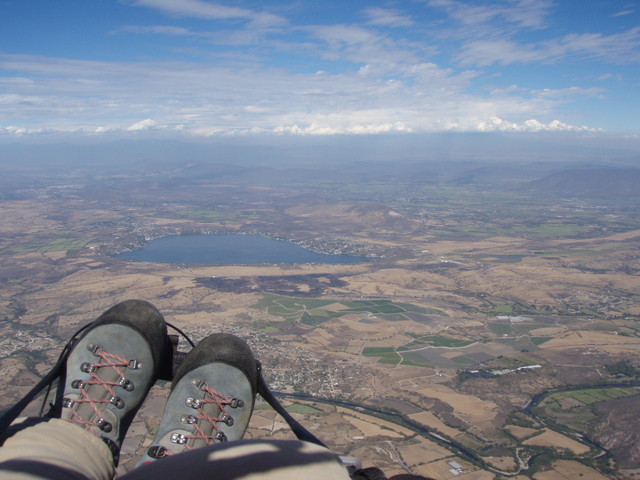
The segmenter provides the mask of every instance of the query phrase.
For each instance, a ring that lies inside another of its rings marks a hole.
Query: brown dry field
[[[514,425],[510,425],[505,428],[510,432],[510,433],[519,438],[522,439],[529,437],[539,432],[541,430],[536,429],[523,427]]]
[[[337,411],[342,414],[343,418],[349,423],[356,427],[362,434],[363,438],[369,438],[378,436],[396,438],[403,438],[412,434],[412,432],[396,425],[370,416],[366,416],[355,414],[343,408],[338,407]]]
[[[472,480],[494,480],[495,476],[493,473],[486,471],[480,470],[473,466],[454,457],[445,459],[416,467],[416,473],[439,480],[447,480],[457,478]],[[451,473],[450,471],[452,467],[446,462],[455,461],[463,467],[462,471],[462,475],[457,476]]]
[[[448,426],[432,413],[428,411],[424,411],[416,414],[409,415],[409,418],[418,422],[426,426],[436,430],[446,435],[451,438],[455,438],[459,435],[463,434],[463,432],[455,429]]]
[[[212,276],[239,277],[292,275],[326,273],[337,275],[349,274],[347,286],[337,290],[356,296],[367,293],[392,297],[398,295],[407,302],[417,295],[416,284],[428,291],[432,286],[438,289],[431,297],[441,299],[448,295],[442,292],[454,287],[435,278],[433,274],[421,272],[403,276],[403,269],[386,269],[380,272],[362,273],[362,267],[304,266],[294,268],[272,267],[175,267],[156,264],[143,267],[133,264],[92,269],[95,259],[77,260],[78,270],[44,289],[29,292],[23,296],[31,307],[22,320],[27,324],[38,324],[50,315],[61,314],[60,326],[65,332],[94,318],[117,301],[132,298],[151,299],[156,306],[167,315],[167,319],[197,336],[203,336],[215,326],[221,331],[230,323],[243,323],[247,313],[256,321],[275,320],[264,312],[259,312],[251,307],[260,299],[257,293],[228,293],[214,292],[195,283],[193,278]],[[395,394],[396,385],[444,402],[453,408],[453,414],[475,431],[493,430],[498,407],[494,402],[458,392],[442,384],[447,378],[437,377],[432,370],[419,368],[389,368],[377,363],[377,359],[357,357],[380,373],[380,380],[368,387],[370,393],[360,392],[363,399]],[[341,350],[351,359],[367,346],[401,346],[411,340],[405,333],[409,328],[427,333],[438,333],[444,326],[437,324],[418,326],[409,322],[389,322],[365,315],[348,315],[306,332],[304,341],[293,335],[291,345],[307,349],[333,350],[332,341],[348,334],[351,338]],[[613,353],[638,351],[639,343],[631,339],[601,332],[575,331],[563,334],[564,326],[551,331],[543,329],[535,334],[558,334],[562,335],[542,345],[543,350],[558,350],[593,347]],[[366,437],[389,433],[367,420],[354,421],[343,415],[325,418],[326,425],[319,427],[325,432],[338,431],[351,422]],[[286,435],[286,424],[275,419],[266,419],[260,412],[250,431],[251,436],[271,436]],[[368,447],[355,448],[366,463],[391,468],[393,452],[382,443],[379,449]],[[414,467],[418,473],[450,475],[444,461]],[[450,325],[469,325],[475,322],[468,314],[450,309],[451,317],[442,318]],[[433,415],[428,423],[444,433],[457,436],[460,432],[448,427]],[[470,471],[463,478],[493,478],[488,472]],[[465,285],[487,281],[462,274],[460,280]],[[3,375],[12,375],[11,368],[0,370]],[[431,458],[429,450],[424,450],[424,462]],[[140,432],[146,427],[138,425],[132,433]],[[520,277],[513,276],[507,282],[519,282]],[[127,447],[124,453],[132,452],[136,447]],[[523,285],[521,296],[530,287]],[[480,303],[464,299],[465,304]],[[361,323],[363,317],[372,323]],[[33,382],[36,377],[23,377]],[[51,259],[62,258],[50,254]],[[418,298],[424,304],[429,302]]]
[[[581,455],[590,451],[589,447],[579,442],[567,437],[566,436],[548,429],[544,429],[541,434],[535,436],[526,440],[523,444],[530,445],[545,446],[561,448],[567,448],[577,455]]]
[[[441,400],[453,408],[457,416],[469,423],[482,429],[490,429],[493,425],[493,421],[498,412],[498,405],[490,401],[480,399],[473,396],[457,392],[451,388],[440,384],[433,384],[426,388],[420,391],[423,395]]]
[[[406,463],[414,469],[422,465],[426,465],[433,462],[446,458],[451,459],[453,458],[451,452],[428,440],[417,436],[415,443],[402,446],[399,449]]]
[[[626,337],[604,332],[582,331],[576,331],[565,335],[559,336],[541,345],[541,349],[562,349],[586,347],[596,349],[614,354],[621,353],[640,353],[640,343],[635,337]]]
[[[579,478],[582,480],[605,480],[608,478],[595,470],[580,463],[575,461],[560,460],[553,464],[553,469],[535,474],[534,479],[537,480],[573,480]]]
[[[594,274],[584,270],[583,266],[601,267],[601,251],[610,262],[623,264],[637,251],[640,230],[601,238],[545,240],[543,250],[556,251],[561,260],[528,255],[516,263],[492,263],[466,256],[470,254],[529,254],[532,242],[524,238],[495,237],[477,241],[431,241],[428,233],[394,238],[389,230],[373,228],[344,205],[319,208],[302,205],[285,210],[291,216],[315,222],[331,218],[333,231],[350,230],[355,241],[413,251],[412,257],[373,265],[224,266],[211,267],[126,263],[98,256],[86,249],[76,256],[58,252],[16,254],[3,265],[23,268],[24,284],[5,282],[0,299],[0,314],[11,316],[13,297],[29,308],[19,319],[21,324],[37,327],[53,316],[58,316],[58,333],[64,337],[122,299],[139,298],[150,300],[169,320],[198,339],[213,331],[227,331],[250,337],[266,364],[282,360],[275,369],[281,378],[298,374],[298,357],[320,366],[329,358],[342,361],[359,372],[347,394],[364,403],[409,399],[452,408],[413,413],[409,417],[454,438],[500,429],[504,405],[512,405],[492,392],[457,390],[454,370],[379,364],[378,358],[360,356],[364,347],[400,347],[413,339],[406,333],[490,336],[483,324],[495,320],[490,307],[500,303],[550,307],[554,313],[578,308],[599,308],[601,313],[620,318],[640,311],[632,299],[640,293],[640,276],[613,272]],[[426,323],[385,320],[366,313],[352,314],[312,327],[298,323],[289,326],[282,318],[253,307],[261,298],[260,291],[220,292],[196,283],[196,278],[243,279],[321,274],[333,275],[345,284],[327,289],[323,296],[337,301],[324,310],[340,311],[339,300],[390,299],[438,309],[448,314]],[[366,464],[384,467],[387,473],[403,471],[398,462],[402,456],[414,472],[452,479],[447,462],[453,460],[465,466],[464,479],[491,480],[493,474],[475,469],[436,444],[419,437],[407,441],[410,431],[353,410],[323,408],[323,414],[295,416],[337,449],[360,455]],[[640,340],[591,329],[593,320],[580,320],[581,324],[553,325],[535,330],[530,334],[556,337],[540,346],[536,353],[543,361],[546,354],[593,350],[622,359],[640,354]],[[0,214],[0,237],[59,230],[55,206],[34,207],[31,202],[4,202]],[[167,390],[166,386],[155,391],[133,426],[123,454],[132,456],[147,439],[145,433],[156,424]],[[2,394],[3,405],[10,404],[38,377],[15,358],[0,360],[0,379],[15,387]],[[290,438],[286,425],[270,410],[258,410],[248,430],[248,437]],[[572,462],[558,462],[552,471],[536,473],[536,480],[571,479],[570,472],[581,472],[585,480],[603,478],[596,471]],[[571,448],[578,454],[585,448],[571,439],[549,431],[527,442]],[[534,380],[515,393],[518,404],[551,384],[543,377],[532,376]],[[119,214],[106,210],[78,213],[75,221],[118,220]],[[33,343],[53,359],[58,343],[42,336]],[[496,355],[515,356],[520,352],[510,347],[481,344]],[[11,349],[13,326],[2,326],[0,348]],[[161,226],[184,226],[186,221],[148,217],[143,220]],[[283,332],[269,336],[261,332],[263,325],[282,325]],[[441,354],[453,358],[475,349],[461,346]],[[537,430],[511,426],[511,432],[520,438]],[[618,302],[609,302],[602,292],[617,290]],[[508,456],[490,460],[513,469]],[[46,362],[35,365],[37,374],[46,371]],[[314,378],[322,375],[320,367],[307,374]],[[42,274],[60,274],[42,282]],[[0,239],[0,247],[9,243]]]

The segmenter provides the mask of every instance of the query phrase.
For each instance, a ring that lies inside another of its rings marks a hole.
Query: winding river
[[[459,443],[433,432],[423,425],[410,419],[398,412],[392,412],[357,403],[331,399],[315,397],[310,395],[278,392],[273,392],[276,396],[328,404],[367,413],[383,418],[413,431],[449,449],[470,462],[494,473],[508,477],[517,476],[530,467],[537,456],[533,456],[525,462],[520,456],[520,447],[515,449],[515,457],[519,465],[517,471],[509,472],[500,470],[488,464],[480,457]],[[561,434],[576,438],[598,452],[594,457],[595,458],[610,454],[606,449],[582,433],[567,429],[562,431],[550,425],[533,413],[532,409],[539,404],[550,394],[579,390],[622,387],[640,387],[640,381],[594,385],[585,385],[550,389],[535,395],[521,411],[537,421],[545,427]]]

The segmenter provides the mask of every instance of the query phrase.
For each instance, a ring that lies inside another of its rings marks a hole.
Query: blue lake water
[[[370,260],[370,258],[347,255],[328,255],[311,251],[286,241],[278,240],[261,235],[219,234],[215,235],[186,235],[165,237],[153,240],[141,249],[116,255],[115,258],[145,262],[214,265],[237,265],[293,263],[329,263],[333,264],[358,263]]]

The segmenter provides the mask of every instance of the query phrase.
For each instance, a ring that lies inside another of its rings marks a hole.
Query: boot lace
[[[219,427],[218,423],[224,423],[229,426],[233,425],[233,418],[227,413],[226,406],[237,407],[242,400],[230,398],[206,385],[203,381],[199,386],[204,393],[204,397],[200,399],[190,397],[186,399],[186,405],[197,410],[197,415],[185,415],[180,418],[182,422],[192,425],[194,429],[192,434],[188,435],[180,434],[174,434],[171,440],[175,443],[183,444],[186,449],[194,448],[189,444],[191,440],[203,440],[207,446],[215,440],[222,442],[226,441],[226,437]],[[206,407],[213,404],[217,407],[217,415],[208,414],[206,410],[212,410]],[[210,433],[206,433],[202,426],[209,424],[212,428]]]
[[[79,424],[98,436],[98,429],[103,432],[110,432],[114,427],[104,419],[100,407],[106,404],[114,404],[119,410],[125,407],[124,401],[117,395],[114,387],[120,387],[129,391],[133,390],[133,383],[124,375],[127,368],[136,369],[140,366],[136,360],[129,360],[123,357],[105,351],[90,344],[89,349],[93,349],[94,353],[100,360],[96,363],[86,362],[81,365],[81,370],[91,376],[89,380],[73,380],[72,387],[79,390],[79,398],[72,399],[68,398],[63,398],[63,407],[69,408],[77,404],[88,404],[95,415],[95,421],[91,421],[78,413],[76,409],[71,411],[71,417],[65,420]],[[96,385],[103,387],[104,390],[91,388]],[[104,368],[111,369],[113,372],[105,371]]]

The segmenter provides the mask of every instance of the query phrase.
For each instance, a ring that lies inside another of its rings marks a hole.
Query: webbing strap
[[[0,417],[0,440],[4,434],[11,424],[21,413],[34,398],[46,387],[59,377],[61,369],[66,358],[62,361],[59,361],[46,376],[41,379],[39,383],[35,386],[20,400]]]
[[[293,432],[299,440],[309,442],[327,448],[327,446],[290,415],[270,390],[262,374],[262,370],[260,362],[257,362],[258,366],[258,383],[257,390],[259,395],[285,420]]]

